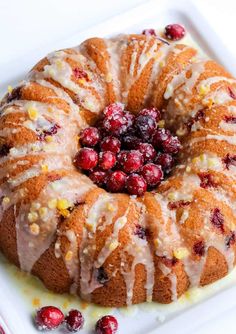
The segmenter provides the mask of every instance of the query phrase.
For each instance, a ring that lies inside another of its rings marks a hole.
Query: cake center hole
[[[172,134],[169,130],[165,128],[165,123],[161,116],[161,112],[155,108],[147,108],[143,109],[136,115],[126,110],[123,104],[118,103],[114,103],[105,108],[100,118],[93,127],[85,128],[79,135],[80,148],[74,159],[74,163],[76,167],[87,175],[94,183],[110,192],[122,192],[139,196],[143,195],[145,191],[154,189],[171,171],[174,165],[176,156],[179,151],[181,146],[178,137]]]

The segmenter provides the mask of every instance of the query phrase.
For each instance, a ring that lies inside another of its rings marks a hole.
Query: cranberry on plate
[[[170,24],[166,26],[165,29],[164,33],[167,38],[174,41],[177,41],[183,38],[184,37],[186,32],[184,27],[182,25],[178,24]]]
[[[113,334],[117,333],[118,327],[118,323],[115,317],[110,315],[108,315],[101,318],[101,319],[97,321],[95,329],[96,330],[96,334]]]
[[[45,306],[38,310],[36,314],[35,321],[36,327],[40,330],[52,330],[57,328],[63,323],[64,319],[64,315],[60,309],[56,307],[52,306]]]
[[[74,310],[70,310],[68,314],[65,318],[65,320],[66,328],[71,332],[76,332],[83,328],[84,322],[84,318],[80,311],[73,309]]]

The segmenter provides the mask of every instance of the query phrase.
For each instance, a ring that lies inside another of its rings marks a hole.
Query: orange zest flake
[[[32,306],[36,308],[39,307],[40,307],[41,303],[41,300],[38,298],[36,297],[32,299]]]

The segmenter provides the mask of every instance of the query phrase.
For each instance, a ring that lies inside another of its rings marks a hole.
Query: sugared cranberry
[[[105,171],[97,170],[98,171],[94,171],[89,174],[89,178],[97,185],[101,187],[105,185],[107,178],[107,173]]]
[[[95,168],[98,162],[98,154],[94,149],[90,148],[83,148],[79,150],[74,159],[74,163],[76,167],[81,169],[88,170]]]
[[[166,37],[171,40],[176,41],[177,41],[181,39],[185,36],[185,29],[182,25],[178,24],[170,24],[165,27],[165,32],[164,32]]]
[[[224,232],[224,217],[219,208],[216,208],[211,211],[211,215],[210,220],[213,225],[220,230],[222,231],[220,232]]]
[[[119,165],[125,173],[132,173],[138,171],[139,171],[143,164],[143,157],[141,153],[139,151],[135,150],[130,150],[132,151],[123,151],[118,155],[118,159]]]
[[[145,180],[141,175],[136,174],[132,174],[128,176],[126,185],[128,193],[132,195],[142,196],[145,192],[147,189],[147,184]]]
[[[163,143],[168,139],[171,137],[170,131],[163,128],[158,128],[155,132],[153,136],[152,141],[153,146],[157,149],[162,149],[163,147]]]
[[[73,73],[76,79],[85,79],[87,82],[89,78],[88,79],[88,74],[83,70],[76,67],[76,68],[73,69]]]
[[[160,111],[156,108],[144,108],[146,109],[142,109],[139,113],[139,115],[152,117],[157,123],[160,120],[161,116],[161,115]]]
[[[68,331],[72,332],[76,332],[81,329],[83,328],[84,322],[84,318],[81,312],[75,309],[71,310],[70,310],[68,314],[65,318],[66,328],[67,326]]]
[[[112,168],[113,168],[116,163],[116,157],[114,153],[109,151],[103,151],[105,152],[100,152],[99,157],[99,164],[98,162],[99,167],[103,170],[108,170]]]
[[[123,136],[122,143],[124,148],[129,150],[133,149],[137,149],[137,147],[141,142],[141,138],[138,138],[138,137],[134,135],[128,135],[130,134]]]
[[[107,181],[107,187],[108,191],[113,192],[122,192],[125,188],[127,177],[127,175],[123,172],[119,170],[112,172],[110,176]]]
[[[163,178],[163,172],[161,168],[161,166],[156,165],[152,163],[147,163],[149,164],[144,165],[141,170],[141,174],[146,181],[148,186],[149,187],[153,187],[159,184]]]
[[[108,282],[109,280],[109,278],[104,268],[105,267],[101,267],[97,269],[97,273],[96,277],[97,281],[101,284],[104,284]]]
[[[52,330],[57,328],[61,325],[64,320],[64,316],[60,309],[56,307],[52,306],[45,306],[47,307],[43,307],[37,311],[35,319],[35,323],[38,329],[41,330]]]
[[[125,113],[124,115],[127,120],[128,124],[128,128],[131,128],[133,126],[135,118],[134,114],[133,114],[129,112],[125,112]]]
[[[143,35],[148,36],[156,36],[157,35],[155,30],[153,29],[144,29],[142,32]]]
[[[156,128],[156,121],[152,118],[154,117],[139,115],[135,120],[135,127],[137,131],[137,133],[143,140],[148,141],[150,140]]]
[[[118,323],[115,317],[110,315],[109,315],[102,317],[96,324],[96,334],[114,334],[117,332],[118,328]]]
[[[159,153],[155,159],[154,162],[162,167],[162,171],[163,170],[165,174],[168,174],[171,170],[174,164],[174,160],[172,156],[170,154],[164,153]]]
[[[177,154],[179,151],[181,146],[180,142],[178,138],[174,136],[170,136],[167,140],[163,142],[162,146],[165,153],[173,154]]]
[[[115,115],[116,114],[118,114],[123,115],[124,107],[121,103],[115,103],[111,104],[104,109],[103,114],[107,117],[111,117]]]
[[[204,241],[199,241],[195,243],[193,247],[193,250],[196,255],[203,256],[205,253],[205,245]]]
[[[145,228],[140,225],[136,225],[135,228],[134,234],[138,236],[139,238],[144,240],[145,238],[146,240],[147,232],[146,228]]]
[[[137,148],[142,154],[144,159],[144,162],[148,162],[153,161],[156,156],[156,152],[154,148],[151,144],[147,143],[140,143]]]
[[[116,154],[119,153],[121,145],[121,143],[119,139],[115,137],[110,136],[106,136],[102,141],[100,146],[102,151],[110,151]]]
[[[99,141],[100,137],[99,130],[95,127],[89,127],[85,129],[84,129],[81,134],[80,137],[80,141],[81,145],[91,147],[96,146]]]
[[[117,113],[111,116],[107,117],[104,118],[103,122],[103,126],[104,128],[107,132],[113,134],[111,135],[119,136],[123,134],[127,131],[129,124],[128,119],[123,115]]]

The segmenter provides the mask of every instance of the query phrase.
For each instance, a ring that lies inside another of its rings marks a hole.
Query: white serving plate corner
[[[4,64],[0,64],[1,81],[0,88],[0,97],[6,90],[7,85],[13,85],[23,78],[27,72],[37,61],[48,53],[54,50],[77,45],[85,39],[90,37],[97,36],[103,37],[123,33],[140,32],[143,28],[162,27],[171,22],[180,22],[184,24],[193,38],[203,51],[211,57],[215,59],[232,72],[236,76],[235,62],[231,54],[217,37],[212,29],[195,7],[190,0],[169,1],[163,0],[152,0],[136,8],[77,34],[69,37],[66,40],[58,41],[53,45],[48,45],[14,61]],[[117,313],[120,325],[120,329],[119,334],[166,334],[170,333],[181,334],[190,334],[201,325],[236,307],[236,285],[222,280],[218,285],[214,285],[212,292],[217,291],[215,295],[209,292],[211,288],[207,288],[208,296],[205,300],[198,303],[190,304],[188,308],[180,312],[176,309],[166,321],[161,324],[158,310],[154,308],[149,312],[144,312],[141,310],[131,317],[123,316],[119,313]],[[29,305],[23,297],[18,286],[10,277],[5,268],[0,266],[0,322],[7,334],[34,334],[38,333],[34,328],[32,324]],[[91,330],[81,330],[81,334],[87,334],[92,333]],[[236,275],[236,270],[231,275],[232,280]],[[55,333],[62,334],[62,331],[56,331]]]

